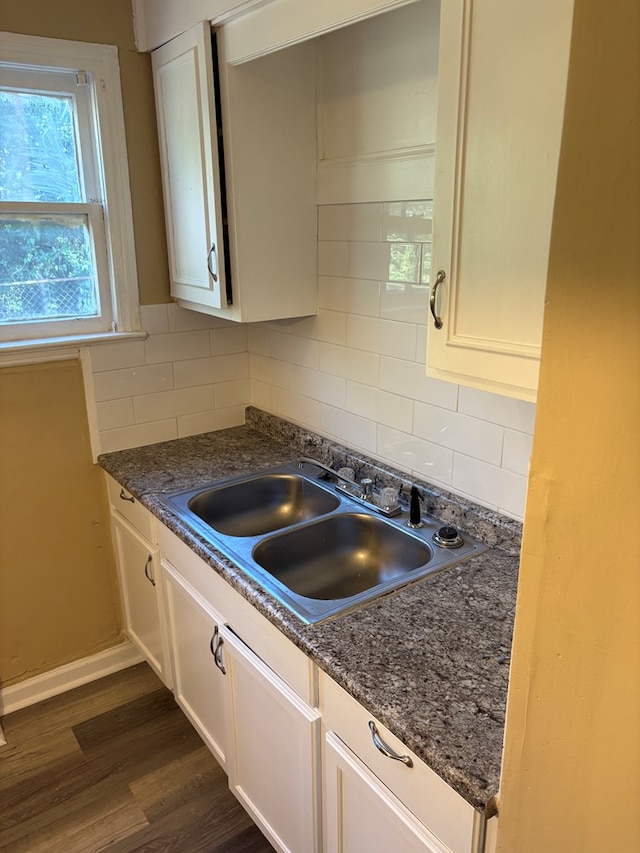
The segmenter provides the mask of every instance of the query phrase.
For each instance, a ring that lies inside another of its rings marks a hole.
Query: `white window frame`
[[[72,320],[72,332],[66,322],[53,320],[24,324],[10,324],[0,327],[0,350],[17,346],[41,346],[46,343],[81,341],[115,338],[121,339],[123,334],[141,330],[140,322],[133,222],[124,119],[117,48],[112,45],[102,45],[5,33],[0,33],[0,65],[7,68],[40,70],[44,72],[69,71],[75,73],[85,71],[90,82],[86,93],[92,100],[93,134],[98,149],[96,180],[100,187],[100,200],[87,197],[87,203],[73,208],[85,207],[95,242],[97,267],[101,258],[106,258],[107,289],[100,299],[108,298],[110,305],[99,331],[90,320]],[[43,212],[66,206],[1,202],[0,211],[26,212],[37,207]]]

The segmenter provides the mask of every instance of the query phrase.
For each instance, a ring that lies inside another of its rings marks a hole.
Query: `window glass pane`
[[[0,201],[45,202],[83,202],[77,157],[73,99],[69,96],[45,95],[0,90]]]
[[[94,317],[99,315],[99,303],[90,236],[86,218],[82,215],[68,216],[2,214],[0,218],[0,324],[47,319],[59,319],[73,317]]]

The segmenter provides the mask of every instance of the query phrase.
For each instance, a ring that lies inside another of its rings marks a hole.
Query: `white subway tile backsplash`
[[[349,205],[323,205],[318,207],[318,240],[323,241],[382,241],[382,203],[364,203]]]
[[[247,378],[242,379],[216,383],[213,387],[214,393],[214,408],[217,409],[235,407],[241,406],[245,407],[249,405],[251,393],[250,388],[250,380]]]
[[[140,311],[142,328],[150,335],[164,334],[169,332],[168,312],[168,304],[155,304],[151,305],[140,306]]]
[[[416,347],[416,327],[410,324],[381,319],[347,315],[347,345],[356,349],[360,349],[409,360],[413,358]]]
[[[247,326],[248,336],[247,340],[248,346],[248,352],[266,356],[270,356],[270,330],[266,324],[261,323]]]
[[[214,409],[213,387],[210,385],[163,392],[136,397],[133,399],[136,423],[144,423]]]
[[[326,276],[337,276],[339,277],[348,275],[349,257],[349,244],[345,242],[318,241],[318,274]]]
[[[233,353],[246,352],[248,348],[248,337],[246,325],[237,324],[218,328],[210,330],[210,337],[211,353],[213,356],[224,355]]]
[[[145,342],[145,356],[147,364],[163,362],[173,362],[182,360],[206,357],[210,355],[210,338],[207,330],[189,332],[191,331],[149,336]]]
[[[96,403],[96,408],[99,430],[110,430],[135,424],[135,419],[133,407],[133,398],[129,397]]]
[[[348,277],[369,280],[384,281],[388,280],[390,273],[390,262],[391,244],[386,243],[354,242],[348,245]]]
[[[387,459],[403,470],[414,473],[430,481],[446,485],[451,484],[453,468],[453,451],[406,433],[380,425],[378,429],[378,438],[377,455],[382,458]]]
[[[518,518],[522,518],[524,514],[527,484],[526,477],[487,463],[461,454],[454,454],[453,486],[467,494],[475,496],[476,500],[494,505],[503,513]]]
[[[111,370],[141,366],[145,364],[145,356],[144,341],[125,341],[118,343],[111,342],[100,345],[94,345],[90,347],[92,369],[94,373]]]
[[[457,410],[458,386],[452,383],[440,381],[426,376],[424,364],[390,357],[382,356],[380,360],[380,388],[416,400],[431,404],[438,407]]]
[[[420,364],[426,375],[426,354],[427,330],[427,326],[425,324],[417,326],[416,344],[415,361]]]
[[[101,443],[101,453],[153,444],[174,439],[178,437],[177,423],[175,418],[117,429],[101,431],[100,435]]]
[[[347,315],[341,312],[326,310],[319,310],[315,316],[291,321],[289,328],[293,334],[310,338],[315,340],[345,345],[347,336]]]
[[[283,334],[276,332],[271,332],[270,352],[273,358],[295,364],[317,369],[319,365],[319,344],[317,340],[307,338],[299,335]]]
[[[380,356],[377,354],[342,346],[325,343],[321,343],[319,352],[320,360],[320,370],[325,373],[367,384],[377,386],[380,372]]]
[[[505,429],[505,433],[502,462],[502,466],[506,469],[528,477],[529,463],[531,455],[533,437],[526,433]]]
[[[102,372],[94,375],[95,396],[98,402],[120,398],[169,390],[173,388],[173,367],[171,363],[166,363]]]
[[[380,307],[380,316],[388,319],[411,323],[416,323],[417,319],[427,318],[429,292],[426,286],[415,284],[396,284],[388,282],[381,286]]]
[[[251,395],[251,405],[267,411],[273,411],[272,404],[271,384],[256,379],[252,377],[250,381]]]
[[[492,393],[461,386],[459,397],[459,411],[518,431],[533,434],[535,414],[535,404],[528,402]]]
[[[246,378],[249,376],[249,355],[245,352],[223,355],[181,361],[174,363],[175,388],[182,388]]]
[[[420,402],[415,402],[413,433],[419,436],[440,445],[499,466],[501,460],[504,431],[502,427],[462,414]]]
[[[515,517],[523,516],[535,413],[534,405],[430,378],[425,375],[426,339],[434,331],[428,321],[428,286],[431,245],[432,201],[320,206],[318,213],[318,312],[315,316],[241,325],[167,304],[140,307],[142,323],[149,336],[146,341],[91,347],[98,423],[103,451],[121,449],[243,424],[245,406],[250,403],[384,460],[409,473]]]
[[[413,419],[413,401],[409,399],[373,387],[352,382],[347,382],[347,394],[346,409],[355,414],[360,415],[378,423],[407,432],[411,432]]]
[[[293,384],[294,366],[286,362],[282,362],[275,359],[259,355],[250,354],[249,362],[251,378],[265,383],[284,388],[292,388]]]
[[[297,423],[311,427],[319,422],[321,404],[316,400],[291,390],[273,386],[272,391],[272,405],[275,412],[280,415]]]
[[[376,450],[377,427],[375,422],[340,409],[324,405],[320,411],[319,428],[320,432],[356,449],[360,449],[373,454]]]
[[[179,437],[193,435],[238,426],[244,424],[244,406],[236,406],[227,408],[180,416],[177,420]]]
[[[346,382],[344,378],[299,366],[295,366],[293,377],[294,386],[295,390],[314,399],[337,407],[344,408],[346,399]]]
[[[339,278],[320,276],[319,281],[318,304],[319,308],[347,313],[378,317],[380,313],[380,295],[381,287],[380,282],[376,281],[347,278]]]
[[[414,242],[430,241],[432,233],[433,201],[427,201],[397,202],[389,202],[383,204],[383,234],[382,239],[389,241]]]

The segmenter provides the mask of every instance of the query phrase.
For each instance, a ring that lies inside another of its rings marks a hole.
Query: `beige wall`
[[[501,804],[499,850],[505,853],[636,853],[640,843],[640,554],[637,540],[640,500],[640,10],[637,0],[576,0],[575,29],[548,285],[538,407],[525,526],[507,725]]]
[[[98,468],[91,464],[82,378],[78,361],[0,370],[0,429],[2,438],[0,468],[0,680],[5,686],[108,647],[121,640],[121,618],[119,612],[114,561],[108,533],[108,511]],[[149,56],[135,52],[130,0],[93,0],[87,3],[65,0],[24,0],[0,5],[0,31],[118,45],[121,71],[134,220],[140,301],[143,305],[169,301],[169,293],[163,213],[152,82]]]
[[[0,684],[6,686],[113,645],[121,639],[119,601],[109,527],[109,513],[101,470],[92,463],[80,362],[76,360],[0,369]]]
[[[137,54],[134,43],[133,22],[130,0],[93,0],[83,3],[72,0],[20,0],[16,2],[3,2],[0,7],[0,31],[115,45],[118,47],[123,95],[133,210],[140,299],[142,305],[169,301],[169,290],[164,219],[152,80],[149,54]]]

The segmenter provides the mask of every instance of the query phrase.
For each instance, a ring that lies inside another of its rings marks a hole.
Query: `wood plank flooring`
[[[146,664],[141,664],[2,718],[7,745],[0,745],[0,852],[7,853],[96,853],[107,849],[113,853],[200,853],[270,853],[273,849],[228,789],[227,777],[175,703],[173,697]]]

